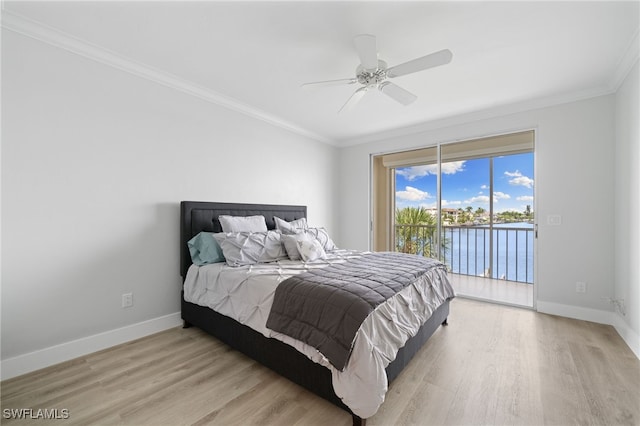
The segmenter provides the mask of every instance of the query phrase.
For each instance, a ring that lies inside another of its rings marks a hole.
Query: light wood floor
[[[612,327],[536,313],[528,310],[458,298],[452,302],[449,326],[440,328],[390,387],[386,401],[376,415],[368,420],[369,425],[418,424],[423,425],[473,425],[477,424],[530,425],[636,425],[640,424],[640,362],[617,334]],[[0,419],[6,425],[89,424],[165,425],[196,424],[350,425],[350,415],[289,382],[195,328],[185,329],[177,328],[1,383],[3,418],[7,408],[68,409],[70,419],[53,421]]]

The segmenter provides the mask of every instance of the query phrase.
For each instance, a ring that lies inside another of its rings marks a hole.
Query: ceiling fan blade
[[[376,40],[376,36],[366,34],[354,36],[354,43],[359,56],[362,67],[366,70],[376,70],[378,67],[378,54]]]
[[[350,78],[346,79],[340,79],[324,81],[312,82],[302,84],[303,87],[312,86],[332,86],[336,85],[353,84],[358,82],[357,78]]]
[[[387,76],[392,78],[420,71],[434,67],[447,64],[452,61],[452,52],[446,49],[440,51],[403,63],[387,69]]]
[[[339,113],[345,112],[351,110],[360,100],[368,90],[368,86],[363,86],[355,91],[347,101],[340,109],[338,112]]]
[[[395,84],[387,81],[380,84],[378,89],[398,102],[404,105],[409,105],[417,99],[417,96]]]

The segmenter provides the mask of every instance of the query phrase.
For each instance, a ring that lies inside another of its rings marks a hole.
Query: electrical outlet
[[[122,308],[125,308],[133,306],[133,294],[131,293],[124,293],[126,294],[122,294]]]
[[[587,291],[587,286],[586,282],[576,282],[576,292],[579,293],[586,293]]]
[[[562,224],[562,216],[558,214],[550,214],[552,215],[547,215],[547,224],[553,226],[558,226]]]

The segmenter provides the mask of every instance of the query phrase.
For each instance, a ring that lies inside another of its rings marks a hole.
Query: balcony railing
[[[532,226],[521,227],[508,224],[498,224],[493,226],[493,231],[487,226],[442,226],[441,251],[437,246],[437,230],[436,226],[420,225],[395,225],[395,246],[397,251],[411,253],[441,259],[453,273],[528,283],[533,283],[533,253],[534,231]],[[491,240],[493,240],[493,250],[491,250]]]

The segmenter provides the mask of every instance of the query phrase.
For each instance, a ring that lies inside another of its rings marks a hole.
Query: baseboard
[[[541,313],[561,316],[576,319],[610,325],[613,325],[613,312],[588,308],[580,307],[572,305],[567,305],[543,301],[538,300],[536,304],[536,310]]]
[[[174,327],[182,324],[180,312],[172,314],[91,336],[40,350],[4,360],[0,364],[0,380],[5,380],[82,356]],[[640,335],[630,328],[620,316],[611,312],[541,301],[537,301],[537,308],[538,312],[605,324],[612,325],[636,356],[640,359]]]
[[[634,353],[639,360],[640,358],[640,335],[632,329],[629,326],[619,314],[614,314],[614,323],[612,324],[618,333],[623,339]]]
[[[4,360],[0,361],[0,379],[5,380],[82,356],[158,332],[181,325],[181,316],[178,312],[91,336],[86,337]]]
[[[611,311],[607,311],[548,302],[538,300],[536,304],[536,310],[541,313],[561,316],[576,319],[610,325],[614,327],[618,333],[636,356],[640,359],[640,336],[629,327],[623,319],[617,314]]]

